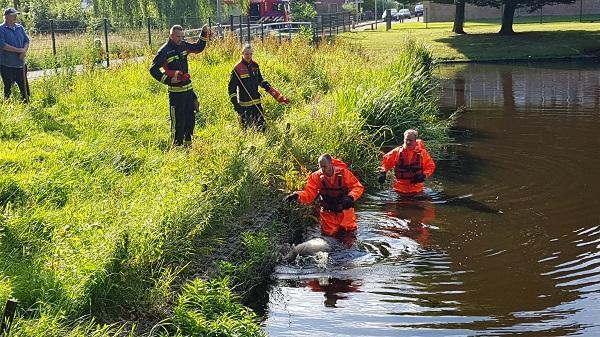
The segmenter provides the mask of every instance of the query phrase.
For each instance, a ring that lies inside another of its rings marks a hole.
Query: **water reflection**
[[[310,280],[305,284],[311,291],[323,293],[324,299],[323,304],[327,307],[335,308],[338,300],[348,299],[347,293],[356,292],[360,292],[360,283],[350,279],[341,279],[333,277],[324,277]]]
[[[389,217],[398,221],[391,223],[402,223],[404,226],[396,226],[388,224],[379,224],[375,226],[375,232],[379,235],[388,236],[393,238],[408,237],[416,241],[423,247],[427,247],[429,244],[430,229],[425,225],[435,219],[435,208],[431,201],[423,197],[414,198],[398,197],[396,201],[388,202],[384,203],[384,213]]]

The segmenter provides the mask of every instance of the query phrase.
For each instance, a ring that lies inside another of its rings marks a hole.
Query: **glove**
[[[206,24],[202,26],[200,35],[199,36],[200,39],[207,40],[210,36],[210,27]]]
[[[242,114],[243,112],[242,107],[237,102],[233,104],[234,108],[234,110],[237,112],[235,113]]]
[[[380,172],[378,177],[378,181],[380,184],[384,184],[386,180],[386,173],[387,172],[383,171],[381,172]]]
[[[268,92],[271,96],[277,100],[277,102],[285,104],[289,104],[289,99],[281,94],[276,88],[272,87],[269,88]]]
[[[190,79],[190,74],[188,73],[184,73],[181,71],[177,70],[175,71],[165,71],[166,74],[171,76],[172,78],[176,80],[175,84],[176,83],[184,82]]]
[[[347,195],[343,197],[342,203],[343,209],[347,209],[355,207],[354,206],[354,200],[351,196]]]
[[[179,76],[179,80],[182,82],[186,81],[190,79],[190,74],[188,73],[183,73]]]
[[[420,174],[416,174],[411,180],[411,183],[421,183],[425,181],[425,175],[421,173]]]
[[[230,100],[233,106],[235,111],[239,114],[243,113],[242,112],[241,106],[239,104],[237,100],[237,97],[231,97],[231,99]]]
[[[299,199],[299,195],[295,192],[288,195],[284,198],[284,201],[288,202],[297,201]]]

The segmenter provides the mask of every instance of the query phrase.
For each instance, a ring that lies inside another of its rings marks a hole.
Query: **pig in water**
[[[330,237],[317,237],[306,241],[300,244],[293,246],[288,254],[283,258],[288,262],[292,261],[299,255],[303,256],[306,255],[313,255],[319,252],[329,252],[335,249],[340,246],[340,242],[337,241],[337,239]]]

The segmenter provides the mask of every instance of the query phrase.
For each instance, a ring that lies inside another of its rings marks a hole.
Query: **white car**
[[[397,15],[399,19],[402,18],[410,19],[411,17],[411,13],[409,9],[400,9],[397,14]]]
[[[423,14],[424,9],[423,4],[416,4],[415,6],[414,13],[415,11],[415,16],[422,16]]]

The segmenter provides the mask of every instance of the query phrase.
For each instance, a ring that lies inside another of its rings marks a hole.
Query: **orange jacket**
[[[383,171],[394,170],[400,159],[403,152],[406,157],[408,164],[412,164],[417,158],[417,154],[419,153],[421,157],[421,167],[424,175],[427,179],[435,172],[435,164],[425,147],[424,143],[421,139],[417,139],[415,146],[413,150],[405,149],[403,145],[395,148],[384,155],[381,168]],[[417,193],[423,191],[423,183],[411,183],[411,181],[407,179],[399,179],[395,178],[394,189],[402,193]]]
[[[346,164],[340,160],[333,158],[334,174],[330,177],[325,176],[320,169],[310,174],[306,185],[302,191],[298,191],[299,198],[299,202],[305,204],[311,204],[319,194],[322,187],[322,183],[321,179],[326,179],[331,185],[335,185],[335,180],[339,173],[342,177],[343,183],[348,189],[348,195],[352,197],[355,201],[361,196],[364,191],[364,187],[348,168]]]

